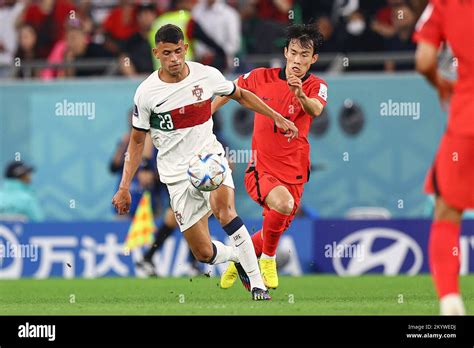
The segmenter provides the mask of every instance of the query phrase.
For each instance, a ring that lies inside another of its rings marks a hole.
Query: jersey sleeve
[[[150,116],[151,112],[149,108],[146,104],[146,100],[144,96],[142,91],[138,88],[135,94],[134,99],[134,107],[132,121],[132,125],[134,129],[147,132],[150,128]]]
[[[250,91],[254,93],[256,92],[256,88],[258,84],[257,81],[258,69],[255,69],[239,77],[237,82],[238,86],[242,88]]]
[[[442,19],[442,12],[437,2],[431,0],[420,17],[416,25],[415,32],[413,35],[413,40],[416,42],[421,42],[419,41],[427,42],[437,47],[445,40],[443,32]]]
[[[220,71],[213,67],[207,66],[208,69],[211,87],[214,95],[224,96],[228,96],[234,93],[236,88],[235,84],[231,81],[226,79]]]
[[[327,102],[328,94],[328,90],[327,83],[321,79],[317,79],[310,87],[308,95],[308,97],[312,99],[316,99],[321,102],[323,106],[326,106]]]

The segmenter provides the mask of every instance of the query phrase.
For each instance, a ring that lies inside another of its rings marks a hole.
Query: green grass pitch
[[[426,275],[386,277],[382,276],[340,277],[327,275],[297,277],[280,277],[280,288],[271,292],[273,299],[268,302],[257,302],[251,301],[250,295],[242,286],[238,280],[232,289],[223,290],[218,287],[219,278],[202,276],[191,278],[162,278],[146,279],[124,278],[82,279],[52,279],[40,280],[28,279],[0,281],[0,315],[434,315],[438,314],[438,304],[430,277]],[[465,276],[460,279],[468,314],[474,313],[474,276]]]

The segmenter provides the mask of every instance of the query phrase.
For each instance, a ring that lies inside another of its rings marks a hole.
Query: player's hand
[[[131,201],[131,196],[129,190],[123,188],[119,188],[119,189],[114,196],[112,200],[112,203],[116,209],[119,215],[123,215],[129,213],[130,209]]]
[[[440,101],[443,110],[447,112],[450,100],[452,96],[454,89],[454,82],[447,79],[446,79],[439,74],[438,73],[437,80],[437,88],[438,94]]]
[[[296,126],[295,126],[293,122],[283,117],[282,115],[278,115],[275,120],[275,122],[276,126],[284,131],[285,131],[285,137],[288,137],[288,141],[290,141],[295,138],[298,137],[298,130]]]
[[[302,80],[294,75],[289,75],[287,79],[287,83],[289,87],[291,92],[295,94],[296,97],[302,97],[304,94],[302,88]]]

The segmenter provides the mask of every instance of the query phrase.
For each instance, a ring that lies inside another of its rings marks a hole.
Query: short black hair
[[[155,44],[158,44],[159,42],[170,43],[178,44],[179,41],[182,40],[184,41],[184,36],[183,32],[178,26],[171,24],[167,24],[159,28],[155,35]]]
[[[323,36],[319,31],[318,26],[314,23],[309,24],[294,24],[287,27],[286,32],[286,43],[285,47],[288,48],[291,41],[294,40],[298,40],[303,48],[313,48],[313,54],[316,54],[321,46],[323,41]]]

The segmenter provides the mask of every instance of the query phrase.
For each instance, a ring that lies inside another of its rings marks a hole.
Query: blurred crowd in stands
[[[320,53],[388,52],[414,51],[415,46],[410,38],[417,20],[426,5],[427,0],[160,0],[149,1],[139,0],[0,0],[0,78],[13,75],[19,78],[26,76],[23,67],[29,63],[41,61],[51,63],[40,67],[36,65],[28,77],[48,79],[76,76],[93,76],[106,74],[109,64],[74,64],[92,59],[116,63],[115,75],[134,76],[151,72],[159,66],[151,53],[155,31],[164,23],[173,23],[183,28],[190,47],[187,58],[212,65],[226,72],[244,72],[253,66],[249,57],[257,55],[281,55],[285,43],[284,36],[285,27],[291,23],[311,23],[318,25],[325,41]],[[413,67],[386,60],[379,68],[391,71]]]

